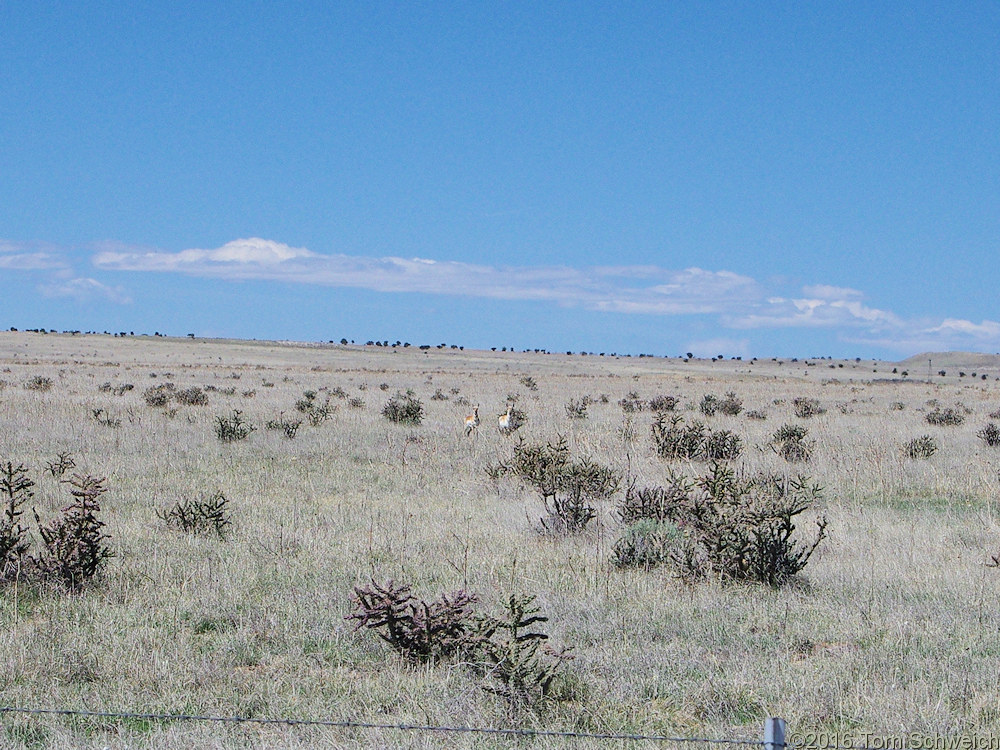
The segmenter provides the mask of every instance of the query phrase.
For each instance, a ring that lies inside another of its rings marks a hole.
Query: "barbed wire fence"
[[[522,728],[460,726],[402,723],[380,723],[349,720],[320,719],[271,718],[240,716],[99,711],[80,709],[36,708],[22,706],[0,705],[0,720],[12,715],[41,716],[56,716],[111,720],[141,720],[168,723],[190,722],[243,725],[304,727],[355,730],[372,730],[382,732],[408,732],[487,735],[528,738],[549,738],[578,740],[649,742],[686,747],[696,744],[735,747],[758,747],[762,750],[783,750],[787,747],[785,741],[786,724],[781,718],[769,718],[765,723],[762,740],[723,738],[686,737],[649,734],[585,732]]]

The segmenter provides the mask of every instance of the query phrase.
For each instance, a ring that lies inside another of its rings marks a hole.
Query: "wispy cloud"
[[[575,267],[563,266],[496,266],[419,258],[371,257],[319,253],[260,238],[239,239],[215,249],[190,249],[176,252],[118,247],[101,250],[91,259],[97,268],[109,271],[168,272],[227,279],[251,279],[371,289],[382,292],[416,292],[511,300],[535,300],[605,312],[652,315],[715,315],[722,327],[741,331],[769,328],[818,328],[835,330],[844,341],[871,344],[903,352],[940,348],[1000,349],[1000,323],[988,320],[978,323],[956,319],[904,319],[893,312],[866,304],[863,291],[820,283],[803,286],[797,295],[766,285],[756,279],[726,270],[669,269],[654,265]],[[748,348],[747,341],[724,338],[703,343]]]
[[[54,298],[62,297],[75,299],[80,302],[87,302],[97,299],[105,300],[121,304],[129,304],[132,300],[121,286],[111,287],[91,278],[69,278],[42,285],[39,288],[43,295]]]
[[[373,258],[335,254],[326,255],[257,238],[233,241],[213,250],[192,249],[173,253],[154,251],[103,251],[94,256],[94,264],[101,269],[129,271],[165,271],[233,279],[256,279],[365,288],[383,292],[417,292],[515,300],[541,300],[611,312],[661,314],[719,313],[732,307],[734,298],[750,299],[761,294],[754,280],[727,271],[715,272],[694,268],[677,271],[648,266],[579,269],[565,266],[535,267],[493,266],[417,258]]]
[[[63,255],[49,245],[16,243],[0,239],[0,269],[13,270],[43,270],[65,268],[68,264]]]

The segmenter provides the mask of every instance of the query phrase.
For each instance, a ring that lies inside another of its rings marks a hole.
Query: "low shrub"
[[[949,407],[943,408],[936,406],[933,410],[925,414],[925,421],[929,424],[937,426],[957,426],[964,423],[966,415],[961,409]]]
[[[990,422],[986,426],[976,433],[977,437],[983,441],[987,446],[992,447],[1000,446],[1000,427],[998,427],[996,423]]]
[[[15,466],[12,462],[0,463],[0,540],[0,584],[16,578],[20,571],[30,546],[27,530],[20,525],[20,518],[24,512],[24,506],[34,496],[34,482],[29,478],[27,466],[20,464]]]
[[[322,403],[317,400],[317,391],[308,390],[303,392],[303,397],[294,403],[296,410],[306,415],[308,420],[313,427],[318,426],[330,418],[336,410],[336,406],[331,406],[332,395],[328,394]]]
[[[175,391],[172,396],[178,404],[200,406],[207,405],[209,402],[208,395],[199,387],[194,386],[189,388]]]
[[[256,430],[256,427],[245,419],[240,410],[233,410],[230,416],[216,416],[215,432],[217,437],[220,441],[225,443],[234,442],[246,439],[252,432]]]
[[[574,533],[583,531],[597,513],[591,502],[609,498],[619,489],[621,477],[617,471],[585,458],[572,462],[566,438],[561,436],[554,442],[538,443],[527,443],[523,438],[514,446],[512,459],[487,470],[496,479],[505,474],[514,474],[540,494],[548,514],[540,520],[543,529],[553,533]]]
[[[743,404],[742,400],[738,398],[735,392],[727,392],[725,397],[718,405],[718,410],[725,415],[736,416],[743,410]]]
[[[42,524],[37,512],[34,513],[42,543],[42,548],[34,563],[42,577],[59,582],[71,591],[78,591],[99,573],[107,560],[114,555],[106,543],[108,537],[102,530],[105,524],[97,518],[100,511],[99,497],[107,491],[104,478],[99,479],[89,475],[76,475],[65,481],[70,487],[73,502],[62,510],[62,516],[49,524]]]
[[[355,610],[344,619],[356,621],[356,630],[369,629],[411,663],[431,664],[459,657],[480,676],[482,689],[508,700],[513,705],[537,708],[550,694],[555,679],[571,656],[568,649],[557,650],[547,645],[549,635],[538,630],[538,625],[549,621],[534,604],[535,596],[515,595],[510,597],[501,616],[495,617],[475,611],[480,598],[475,593],[459,590],[430,602],[412,596],[410,586],[389,581],[381,586],[373,581],[370,585],[355,587],[351,599]]]
[[[806,441],[808,429],[800,425],[795,425],[785,423],[774,433],[770,444],[773,451],[789,462],[802,462],[810,460],[816,441]]]
[[[679,415],[669,416],[661,412],[655,419],[652,426],[652,435],[655,451],[661,458],[673,460],[680,459],[695,459],[701,454],[706,428],[702,422],[696,420],[684,426],[684,418]]]
[[[282,431],[286,438],[291,439],[295,438],[298,430],[302,423],[302,420],[293,420],[287,419],[282,412],[277,420],[269,420],[264,424],[267,430]]]
[[[803,397],[793,398],[793,409],[795,416],[802,418],[808,418],[824,414],[827,410],[822,407],[818,399]]]
[[[370,585],[355,587],[351,598],[356,610],[345,618],[356,622],[356,629],[366,628],[375,631],[378,636],[410,662],[432,662],[470,650],[475,644],[476,621],[473,616],[478,597],[463,590],[456,591],[429,603],[412,596],[410,585],[398,584],[391,580],[381,586],[373,581]]]
[[[670,395],[658,395],[649,400],[648,405],[651,410],[658,413],[663,412],[674,411],[680,403],[680,398]]]
[[[36,375],[23,383],[24,389],[40,392],[47,392],[52,388],[53,382],[51,378],[39,375]]]
[[[392,422],[400,424],[419,425],[422,420],[424,412],[422,404],[412,391],[405,393],[398,392],[383,406],[382,413],[385,418]]]
[[[572,419],[586,419],[588,416],[588,407],[589,401],[585,398],[581,399],[571,399],[564,407],[567,416]]]
[[[149,406],[157,408],[166,407],[171,401],[176,390],[173,383],[168,382],[148,388],[144,392],[144,399]]]
[[[903,450],[904,454],[912,459],[927,459],[934,455],[938,449],[938,445],[935,439],[929,435],[924,435],[911,440],[904,445]]]
[[[715,415],[719,409],[719,399],[715,396],[710,394],[706,394],[699,404],[699,409],[702,414],[710,417]]]
[[[817,536],[811,544],[799,545],[794,538],[796,517],[808,510],[821,498],[821,489],[804,477],[788,478],[780,475],[763,473],[740,475],[722,463],[716,463],[703,475],[690,482],[681,480],[676,486],[683,489],[666,508],[667,518],[683,532],[683,544],[672,544],[671,563],[683,579],[693,581],[713,573],[724,580],[757,582],[779,587],[803,569],[826,534],[826,519],[817,520]]]
[[[743,448],[743,441],[739,436],[729,430],[719,430],[715,431],[709,430],[705,436],[700,456],[704,460],[708,461],[727,460],[734,460],[742,454]]]
[[[156,515],[169,526],[181,531],[198,535],[213,535],[221,539],[225,538],[228,527],[232,525],[228,504],[228,500],[220,490],[213,494],[201,496],[195,499],[186,498],[177,502],[170,508],[156,511]]]

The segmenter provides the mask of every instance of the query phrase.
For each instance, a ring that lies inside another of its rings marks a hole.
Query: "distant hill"
[[[972,370],[993,370],[1000,369],[1000,354],[990,354],[966,352],[928,352],[915,355],[899,362],[898,365],[918,372],[922,368],[926,368],[930,359],[932,369],[936,370],[948,368],[960,368]]]

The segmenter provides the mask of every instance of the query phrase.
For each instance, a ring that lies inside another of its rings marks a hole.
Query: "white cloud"
[[[74,299],[80,302],[86,302],[96,299],[102,299],[121,304],[129,304],[132,300],[121,286],[110,287],[92,278],[72,278],[67,280],[62,280],[40,286],[39,289],[43,295],[54,298],[65,297]]]
[[[15,243],[0,239],[0,269],[11,270],[43,270],[63,268],[67,265],[65,260],[60,253],[47,245]]]
[[[978,323],[950,318],[935,321],[904,319],[890,311],[868,305],[860,290],[820,283],[804,286],[799,296],[779,293],[780,282],[770,281],[768,287],[755,279],[726,270],[670,269],[649,265],[576,268],[565,266],[497,266],[419,258],[353,256],[344,254],[323,254],[259,238],[237,239],[216,249],[189,249],[178,252],[112,247],[93,256],[94,266],[107,271],[168,272],[233,280],[252,279],[368,289],[383,292],[415,292],[508,300],[536,300],[606,312],[654,315],[716,315],[723,327],[738,330],[765,328],[823,328],[837,331],[842,339],[854,343],[869,343],[905,352],[927,348],[966,348],[1000,350],[1000,323],[987,320]],[[52,286],[62,295],[102,294],[109,299],[125,294],[90,279]],[[747,340],[721,338],[697,344],[739,354],[749,348]]]
[[[141,271],[168,271],[232,279],[256,279],[365,288],[383,292],[417,292],[515,300],[543,300],[608,312],[660,314],[691,314],[720,312],[731,307],[735,296],[756,296],[756,281],[727,271],[716,272],[693,268],[677,271],[648,266],[579,269],[561,266],[539,267],[502,267],[418,258],[348,256],[341,254],[325,255],[258,238],[234,241],[214,250],[190,249],[174,253],[155,251],[102,251],[93,257],[94,265],[106,270]],[[631,280],[632,284],[622,284],[621,279]]]

